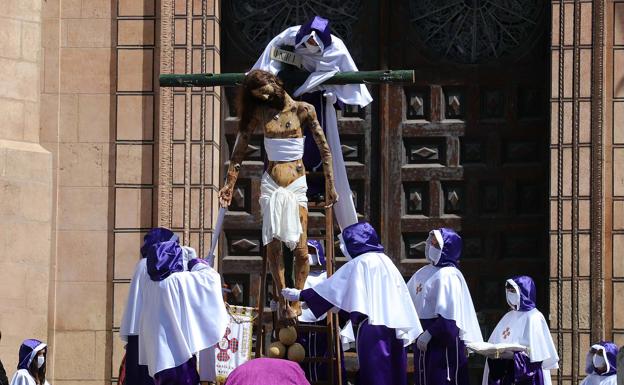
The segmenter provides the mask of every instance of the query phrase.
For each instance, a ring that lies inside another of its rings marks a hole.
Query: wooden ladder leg
[[[338,315],[331,312],[328,316],[328,328],[327,332],[330,352],[332,352],[333,358],[331,361],[331,371],[330,383],[337,385],[342,385],[342,367],[341,346],[339,328]],[[325,214],[326,256],[326,268],[328,277],[332,275],[335,270],[334,245],[334,219],[332,207],[326,207]],[[326,196],[329,196],[329,191],[326,191]]]
[[[266,252],[266,246],[261,246],[261,254],[263,262],[258,299],[258,312],[256,330],[256,337],[255,358],[260,358],[263,356],[264,346],[264,327],[263,323],[266,293],[266,278],[268,267],[268,258]]]

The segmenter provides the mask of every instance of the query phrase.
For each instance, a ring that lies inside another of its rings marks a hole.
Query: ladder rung
[[[326,333],[331,329],[327,326],[319,325],[308,325],[298,324],[296,328],[299,330],[304,331],[313,332],[311,331],[318,332],[322,332]]]
[[[322,362],[325,363],[331,363],[334,359],[330,357],[305,357],[303,361],[303,362],[310,363]]]

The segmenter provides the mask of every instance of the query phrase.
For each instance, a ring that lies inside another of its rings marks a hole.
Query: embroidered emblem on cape
[[[511,331],[509,327],[507,327],[502,333],[503,338],[506,339],[511,335]]]
[[[217,360],[222,361],[228,361],[230,358],[228,351],[235,353],[238,351],[238,347],[239,343],[236,337],[231,339],[228,337],[231,333],[229,326],[226,330],[225,335],[220,341],[217,346],[219,352],[217,355]]]
[[[421,291],[422,293],[422,283],[419,283],[417,287],[416,288],[416,294],[420,294]]]

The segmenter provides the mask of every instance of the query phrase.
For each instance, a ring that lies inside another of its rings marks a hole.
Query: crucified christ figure
[[[331,153],[323,131],[318,121],[314,107],[309,103],[295,101],[286,93],[280,80],[273,74],[260,70],[252,70],[244,79],[239,100],[240,121],[238,134],[230,160],[225,185],[219,192],[220,204],[224,207],[230,206],[234,187],[244,159],[249,141],[254,129],[263,128],[265,149],[268,159],[268,166],[261,182],[260,204],[263,217],[262,239],[267,249],[267,256],[271,273],[276,284],[279,297],[278,317],[283,323],[292,324],[301,313],[300,302],[287,302],[280,293],[285,286],[285,277],[284,258],[282,254],[282,242],[293,252],[295,261],[295,285],[297,289],[302,290],[309,271],[307,239],[307,189],[305,169],[302,160],[304,145],[304,129],[308,129],[313,135],[322,157],[324,174],[328,189],[327,204],[331,205],[339,199],[334,184]]]

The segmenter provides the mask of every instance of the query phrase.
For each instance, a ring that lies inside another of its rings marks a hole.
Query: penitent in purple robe
[[[416,272],[408,282],[408,286],[423,328],[432,336],[425,351],[420,350],[414,344],[414,368],[416,385],[445,384],[454,385],[468,385],[469,379],[465,342],[482,342],[483,340],[469,290],[464,278],[458,268],[462,247],[462,240],[456,232],[446,227],[431,231],[427,244],[427,250],[432,250],[431,242],[434,236],[440,248],[440,257]]]
[[[490,343],[514,343],[528,347],[528,353],[520,352],[515,352],[512,359],[494,359],[488,358],[485,365],[482,385],[551,385],[550,370],[558,368],[558,355],[544,317],[536,308],[536,287],[533,280],[527,276],[518,276],[507,280],[506,284],[512,286],[519,295],[519,303],[515,305],[510,304],[512,310],[505,314],[492,333],[489,339]]]
[[[416,385],[443,384],[469,385],[466,351],[464,341],[459,338],[460,330],[456,325],[455,321],[446,319],[440,316],[438,318],[432,319],[421,319],[422,328],[428,331],[432,336],[425,353],[414,347],[415,366],[414,370],[416,374]]]
[[[411,301],[403,279],[397,269],[383,252],[376,233],[370,224],[363,222],[346,227],[342,233],[346,255],[354,258],[339,269],[335,274],[316,286],[302,291],[300,297],[317,318],[334,307],[350,319],[353,328],[359,362],[358,385],[405,385],[407,381],[406,373],[407,367],[406,346],[422,331],[418,317]]]
[[[355,312],[348,315],[356,332],[356,350],[358,355],[359,369],[356,385],[403,385],[407,384],[406,374],[407,370],[407,355],[402,340],[397,339],[395,330],[382,325],[369,325],[366,315]],[[307,306],[318,316],[322,315],[334,307],[332,303],[328,302],[311,288],[301,292],[301,300],[306,302]]]

